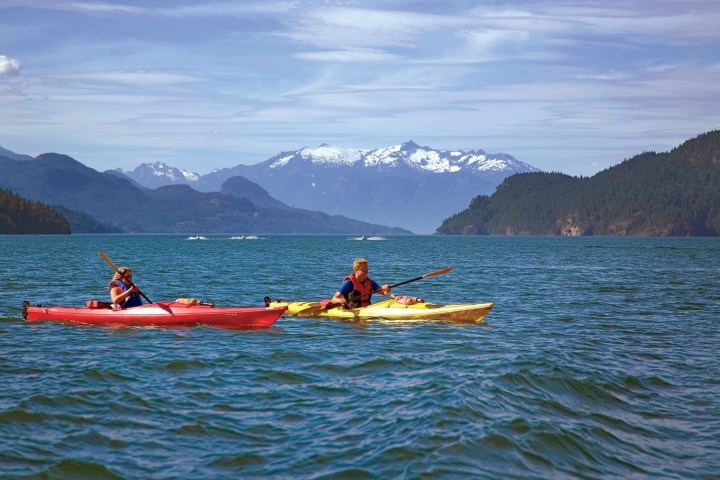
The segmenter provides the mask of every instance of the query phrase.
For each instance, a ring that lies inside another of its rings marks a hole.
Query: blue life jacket
[[[142,305],[142,300],[139,292],[132,292],[119,304],[121,308],[126,308],[140,306]],[[127,285],[118,279],[113,282],[122,289],[122,292],[125,292],[131,288],[131,286]],[[113,287],[110,285],[109,289]]]

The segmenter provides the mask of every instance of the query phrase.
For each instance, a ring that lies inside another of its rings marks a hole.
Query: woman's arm
[[[122,291],[121,287],[117,286],[111,287],[110,292],[111,302],[116,304],[120,304],[127,299],[129,295],[133,292],[139,291],[139,288],[136,284],[124,292]]]

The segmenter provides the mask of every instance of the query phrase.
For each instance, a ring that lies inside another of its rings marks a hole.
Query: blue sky
[[[342,1],[169,1],[0,0],[0,147],[32,155],[53,151],[67,154],[98,170],[113,168],[131,169],[141,163],[159,161],[201,173],[224,167],[260,162],[282,151],[318,146],[322,143],[351,148],[379,148],[411,140],[438,149],[477,149],[508,153],[543,170],[589,176],[644,151],[666,151],[699,134],[720,127],[720,4],[717,0],[489,1],[394,0]]]

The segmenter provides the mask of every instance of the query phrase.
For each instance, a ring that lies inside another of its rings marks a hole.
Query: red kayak
[[[115,309],[108,302],[88,301],[86,307],[44,306],[31,306],[27,301],[23,305],[23,318],[29,321],[53,321],[83,324],[96,324],[146,326],[194,326],[199,325],[232,328],[267,328],[281,317],[288,307],[234,307],[220,308],[210,304],[196,304],[192,305],[170,301],[163,301],[125,309]]]

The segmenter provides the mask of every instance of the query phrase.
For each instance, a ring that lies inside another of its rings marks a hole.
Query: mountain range
[[[720,236],[720,131],[712,131],[687,141],[667,153],[645,152],[588,178],[540,171],[505,154],[489,155],[481,151],[437,151],[411,142],[375,150],[354,150],[327,146],[282,153],[256,165],[241,165],[200,175],[158,163],[142,165],[132,172],[113,170],[100,173],[67,156],[51,153],[34,158],[0,148],[0,186],[25,198],[50,205],[68,220],[73,232],[140,232],[408,234],[408,229],[373,224],[348,217],[396,218],[398,212],[406,214],[406,224],[421,234],[431,218],[462,194],[481,189],[484,183],[494,193],[475,195],[465,210],[450,214],[435,233],[442,234]],[[298,208],[295,204],[309,202],[346,215],[330,215],[322,211]],[[261,186],[261,181],[280,193],[274,194]],[[290,206],[278,198],[280,194],[294,204]]]
[[[173,185],[152,189],[140,186],[117,172],[99,172],[66,155],[47,153],[35,157],[14,159],[0,154],[0,187],[33,201],[55,206],[69,222],[72,233],[112,231],[140,233],[232,233],[359,234],[410,234],[407,230],[369,223],[342,216],[290,207],[274,199],[259,186],[244,179],[230,179],[220,187],[221,192],[200,192],[186,185]]]
[[[184,184],[203,192],[220,191],[223,183],[232,178],[240,176],[262,187],[274,199],[297,208],[322,211],[332,215],[343,215],[368,222],[398,226],[416,233],[433,233],[443,220],[466,207],[475,196],[493,192],[499,183],[512,174],[540,171],[534,167],[503,153],[489,154],[481,150],[438,150],[409,141],[399,145],[374,149],[353,149],[336,147],[324,144],[316,148],[304,148],[294,151],[282,152],[260,163],[216,170],[204,175],[182,170],[159,162],[143,164],[131,171],[115,170],[148,189],[165,185]]]

